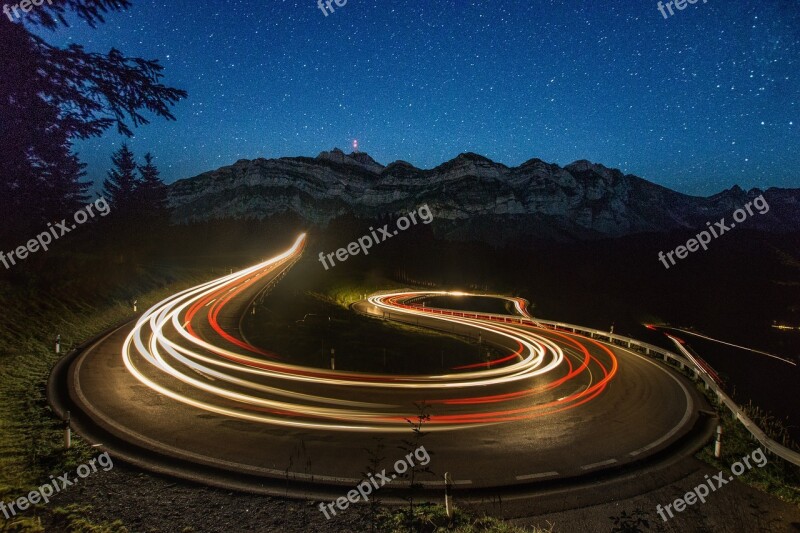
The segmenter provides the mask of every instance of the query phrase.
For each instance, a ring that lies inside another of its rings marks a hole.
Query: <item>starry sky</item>
[[[428,169],[469,150],[510,166],[535,157],[563,165],[586,158],[689,194],[710,195],[737,184],[743,187],[800,187],[800,3],[796,0],[701,0],[665,20],[652,0],[575,1],[351,0],[325,17],[314,0],[230,0],[161,2],[134,0],[131,10],[112,14],[95,30],[78,21],[55,32],[39,31],[53,44],[79,43],[101,53],[114,46],[128,55],[159,59],[165,67],[165,84],[187,90],[190,96],[175,107],[176,123],[158,119],[138,130],[129,144],[138,155],[151,150],[167,183],[244,159],[316,155],[335,146],[348,150],[356,137],[362,149],[384,164],[400,159]],[[103,137],[75,144],[93,180],[101,180],[123,138],[111,131]]]

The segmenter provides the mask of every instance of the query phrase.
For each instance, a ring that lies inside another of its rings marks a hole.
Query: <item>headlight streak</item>
[[[404,304],[410,299],[452,294],[443,292],[398,292],[368,297],[369,303],[387,314],[415,316],[502,337],[519,346],[516,351],[493,361],[462,366],[440,375],[388,375],[318,369],[280,362],[281,357],[251,345],[220,326],[218,319],[225,306],[267,276],[289,268],[303,252],[306,237],[302,234],[288,251],[257,265],[181,292],[152,307],[137,322],[124,343],[122,355],[125,366],[136,379],[158,393],[191,406],[220,415],[260,423],[288,427],[346,431],[407,432],[406,418],[415,416],[410,403],[424,398],[437,409],[430,423],[431,430],[446,430],[532,418],[575,408],[599,396],[616,373],[617,362],[612,352],[598,342],[553,331],[544,332],[528,325],[494,321],[478,314],[479,318],[439,314],[439,310]],[[352,398],[368,390],[393,391],[390,402],[364,402]],[[518,315],[530,319],[524,299],[495,296],[511,302]],[[584,381],[589,381],[569,394],[556,395],[556,390],[577,379]],[[196,328],[206,323],[220,338],[201,339]],[[485,393],[480,396],[463,396],[478,386]],[[498,411],[487,411],[485,405],[505,405]],[[592,379],[593,369],[601,372],[600,380]],[[571,355],[565,357],[563,345]]]

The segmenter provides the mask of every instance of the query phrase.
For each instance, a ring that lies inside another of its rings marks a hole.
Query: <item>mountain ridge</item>
[[[485,240],[485,223],[497,228],[505,219],[514,220],[515,228],[505,228],[516,238],[529,236],[568,239],[591,239],[704,227],[706,223],[732,216],[735,210],[763,194],[771,208],[769,214],[751,216],[746,226],[768,232],[800,231],[800,189],[742,189],[737,185],[706,198],[677,192],[637,176],[587,160],[578,160],[563,167],[534,157],[514,168],[468,151],[433,168],[423,170],[401,159],[384,166],[364,152],[345,153],[336,147],[315,157],[286,157],[271,159],[240,160],[230,165],[173,183],[168,189],[175,220],[182,223],[223,218],[262,218],[290,211],[313,225],[323,226],[336,217],[348,215],[370,218],[401,213],[427,202],[437,219],[433,229],[442,237]]]

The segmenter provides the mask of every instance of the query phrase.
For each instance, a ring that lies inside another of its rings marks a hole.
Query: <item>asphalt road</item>
[[[509,355],[475,368],[452,369],[440,376],[384,376],[293,366],[283,354],[271,354],[249,344],[239,323],[265,288],[278,280],[301,254],[304,242],[300,240],[284,256],[187,292],[148,311],[137,323],[127,324],[87,345],[72,361],[65,374],[69,406],[91,438],[106,434],[109,441],[97,443],[113,452],[120,442],[126,443],[125,454],[153,454],[249,478],[353,487],[364,478],[364,472],[394,471],[393,464],[421,444],[429,454],[431,471],[416,478],[429,487],[441,485],[443,472],[449,472],[456,486],[467,488],[522,486],[541,481],[584,478],[602,471],[630,466],[673,447],[693,430],[705,404],[688,381],[670,369],[639,354],[577,335],[506,321],[445,315],[419,306],[419,294],[372,298],[354,306],[362,313],[460,334],[508,348]],[[414,402],[428,401],[431,420],[423,425],[426,435],[416,440],[407,420],[419,412]],[[403,487],[409,480],[398,477],[391,486]]]

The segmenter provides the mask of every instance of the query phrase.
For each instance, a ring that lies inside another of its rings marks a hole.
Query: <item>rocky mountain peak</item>
[[[353,152],[348,156],[359,163],[363,166],[372,170],[379,173],[386,167],[374,160],[368,153],[364,152]]]
[[[465,152],[458,155],[455,159],[457,161],[467,161],[471,162],[482,163],[495,164],[495,162],[479,154],[471,152]]]
[[[318,160],[328,160],[340,164],[355,165],[374,173],[380,173],[384,168],[384,166],[375,161],[371,156],[365,152],[354,152],[350,154],[346,154],[340,149],[335,147],[330,151],[322,151],[317,157]]]
[[[384,167],[365,152],[347,154],[336,148],[314,158],[300,157],[244,161],[171,184],[168,196],[177,221],[225,218],[261,218],[290,211],[312,224],[324,225],[334,218],[347,214],[367,218],[402,212],[423,202],[436,207],[434,230],[447,238],[497,240],[533,235],[563,238],[589,239],[702,227],[706,221],[730,215],[753,191],[747,193],[737,186],[708,198],[689,196],[590,161],[580,160],[564,167],[535,158],[511,168],[469,151],[428,171],[398,160]],[[776,231],[800,231],[800,189],[770,189],[763,193],[771,205],[770,215],[758,219],[759,227]]]
[[[585,160],[578,160],[564,167],[564,169],[572,173],[593,172],[604,176],[613,174],[622,173],[617,169],[612,169],[601,164],[592,162],[584,159]]]

